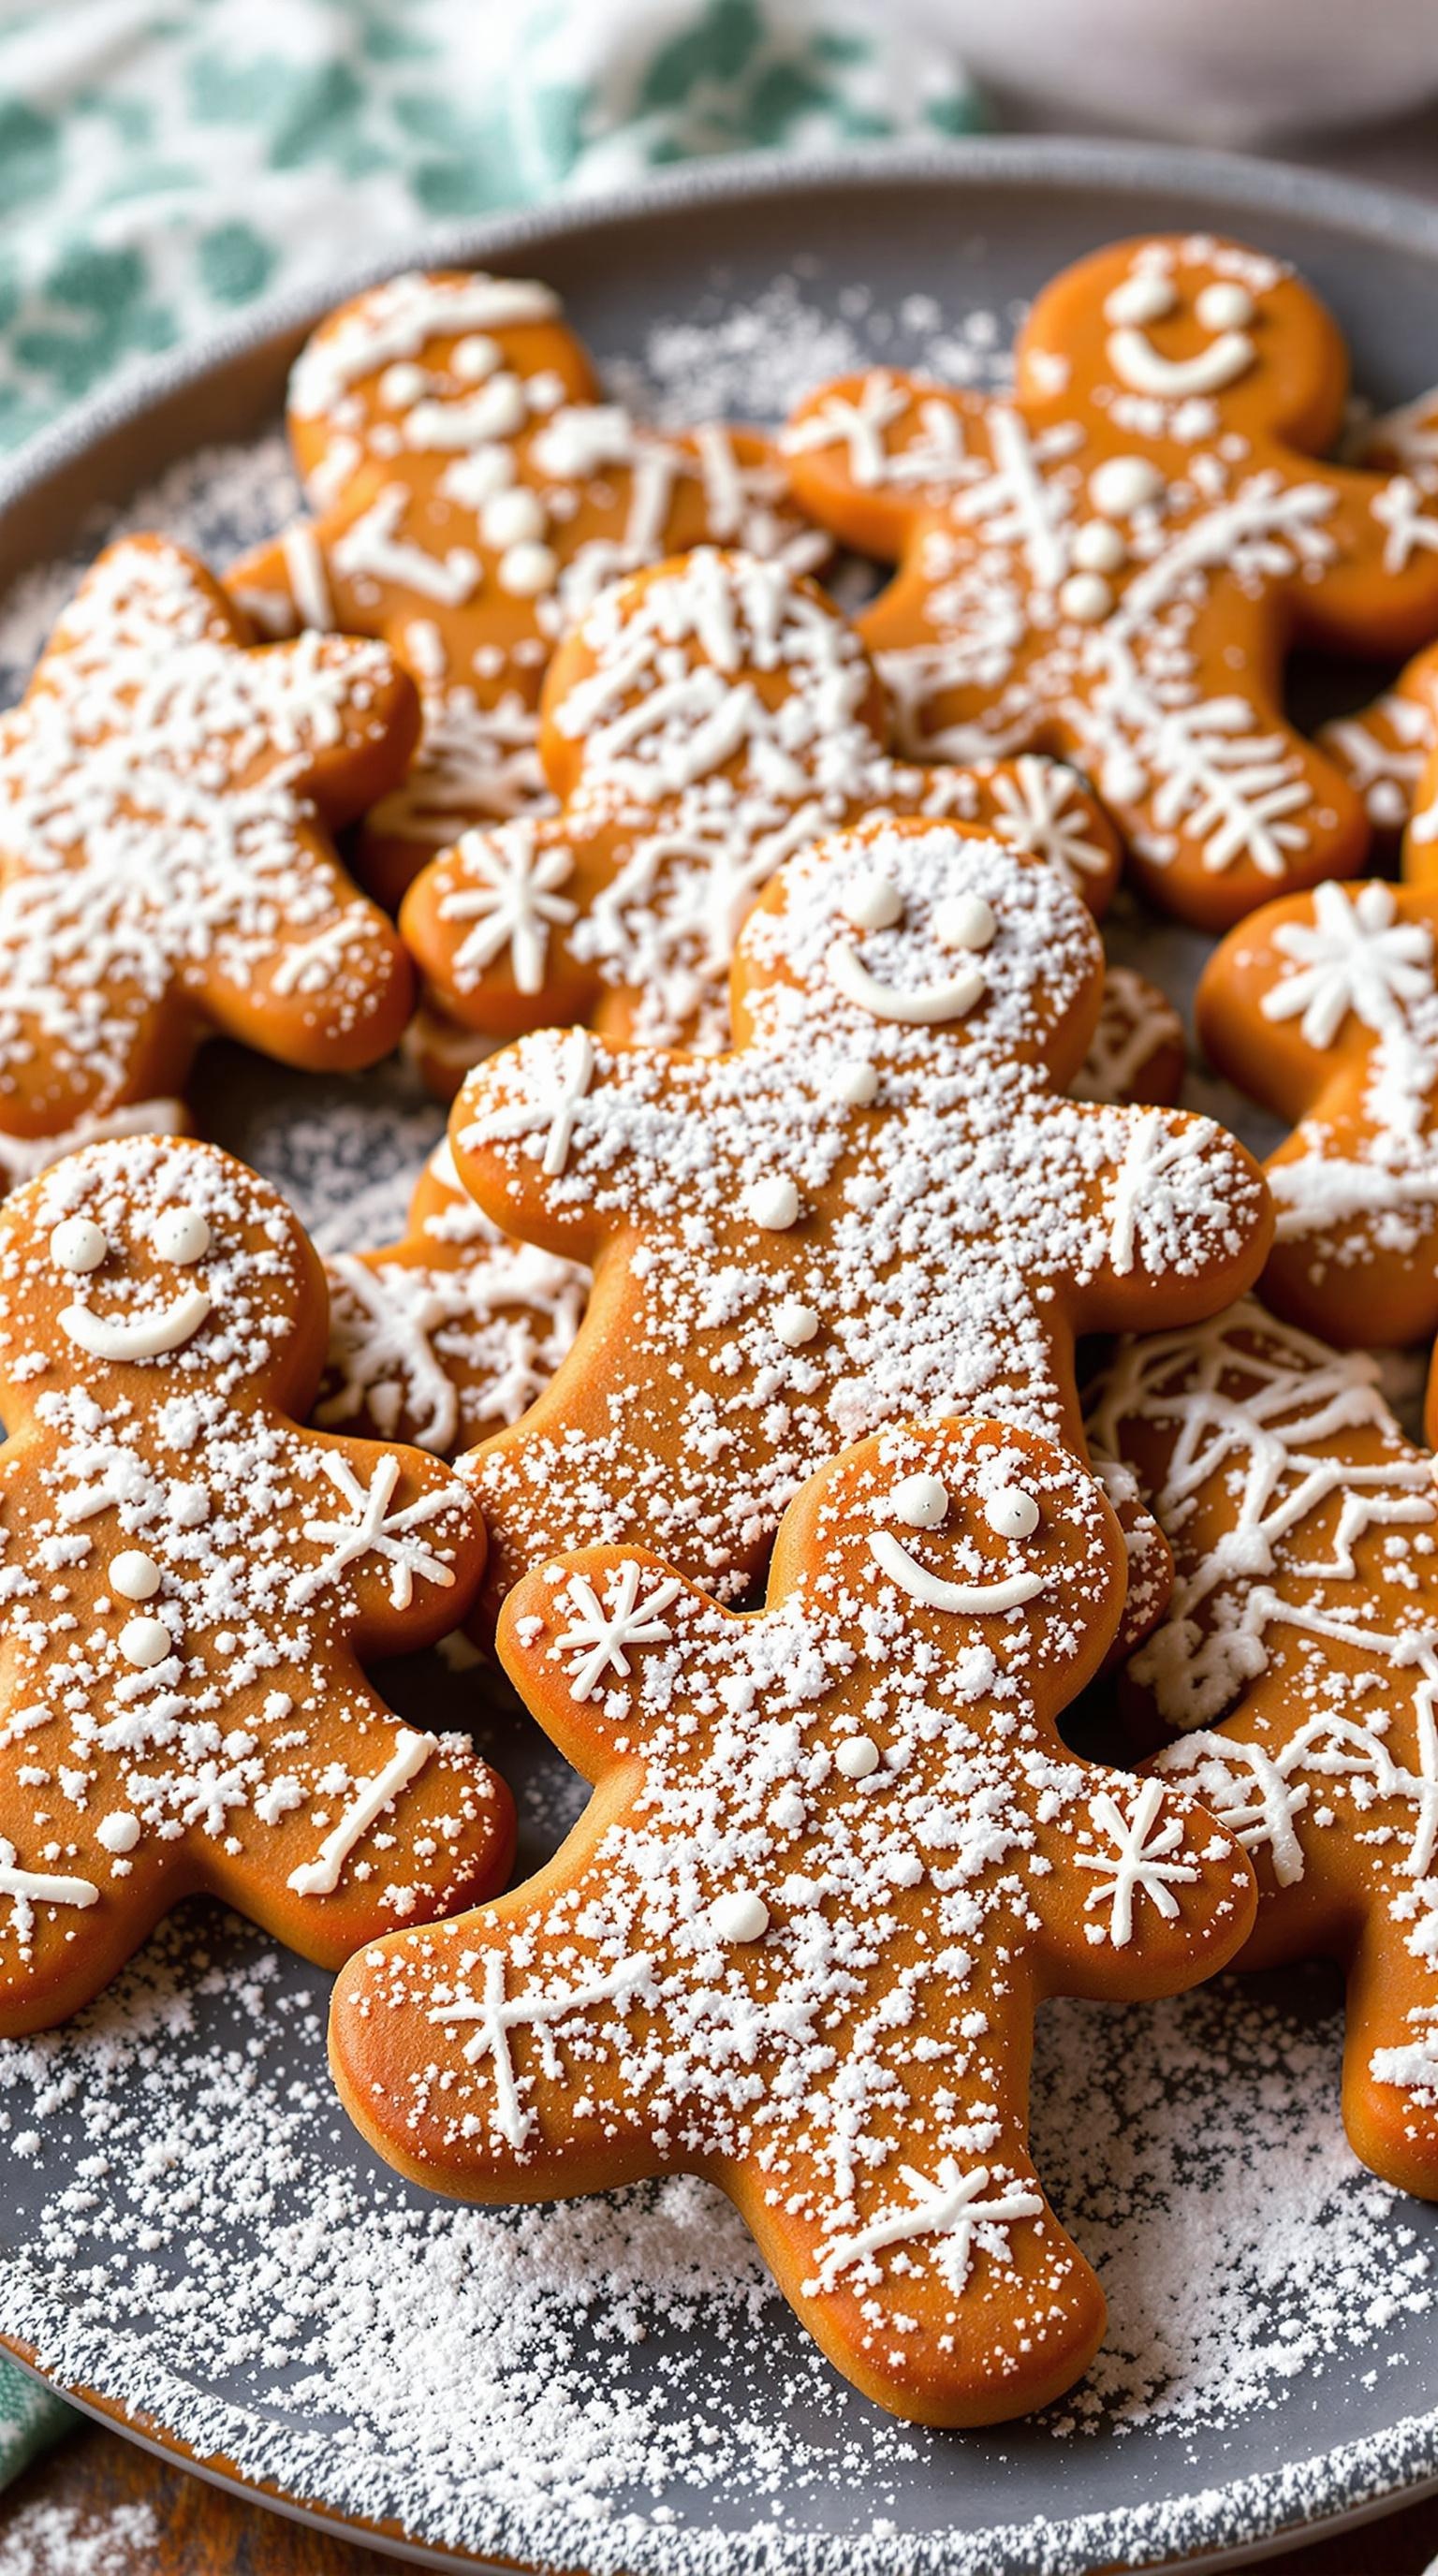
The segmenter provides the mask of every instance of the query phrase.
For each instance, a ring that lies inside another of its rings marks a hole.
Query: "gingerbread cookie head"
[[[1347,382],[1347,355],[1335,321],[1312,291],[1284,265],[1242,245],[1201,235],[1148,236],[1106,247],[1072,266],[1038,295],[1015,349],[1016,393],[1026,407],[1064,417],[1090,405],[1126,434],[1191,443],[1199,407],[1221,402],[1224,434],[1259,444],[1273,439],[1319,455],[1334,443],[1341,426]]]
[[[200,1889],[224,1897],[303,1953],[329,1965],[392,1922],[438,1912],[501,1883],[513,1843],[507,1794],[467,1742],[402,1726],[367,1683],[358,1658],[430,1644],[461,1616],[483,1568],[484,1535],[463,1489],[421,1453],[322,1437],[297,1427],[314,1394],[326,1341],[323,1273],[298,1223],[273,1190],[218,1150],[181,1139],[141,1137],[87,1147],[28,1184],[0,1210],[0,1515],[6,1568],[0,1629],[0,2028],[14,2032],[54,2022],[96,1993],[171,1904]]]
[[[328,835],[401,774],[418,726],[414,688],[382,646],[333,636],[257,650],[223,593],[193,557],[157,538],[115,544],[88,573],[46,648],[24,699],[0,727],[0,1127],[29,1140],[179,1087],[201,1034],[216,1029],[295,1066],[344,1069],[373,1063],[398,1041],[413,997],[409,965],[391,926],[345,874]]]
[[[1214,1309],[1250,1280],[1268,1244],[1267,1193],[1250,1157],[1207,1120],[1058,1097],[1082,1061],[1102,1002],[1103,952],[1089,913],[1055,869],[968,828],[899,820],[839,834],[786,862],[742,931],[732,981],[736,1047],[713,1058],[612,1045],[584,1030],[534,1034],[493,1057],[468,1080],[450,1122],[457,1169],[487,1215],[506,1232],[597,1267],[596,1285],[570,1357],[528,1415],[466,1462],[491,1530],[493,1601],[529,1566],[593,1535],[648,1542],[731,1596],[760,1568],[783,1506],[833,1448],[896,1420],[986,1407],[1056,1437],[1080,1438],[1071,1350],[1075,1334]]]
[[[737,933],[761,889],[787,855],[830,828],[878,811],[949,816],[988,827],[1000,841],[1047,857],[1100,913],[1115,886],[1119,857],[1111,830],[1075,773],[1038,756],[962,769],[915,767],[890,755],[885,695],[856,631],[816,587],[778,562],[703,548],[606,590],[559,650],[545,684],[541,749],[560,812],[473,833],[432,862],[409,891],[402,929],[441,1008],[479,1030],[505,1035],[541,1023],[586,1018],[609,1034],[712,1047],[728,1039],[728,975]]]
[[[1198,993],[1198,1028],[1214,1065],[1295,1126],[1266,1165],[1276,1209],[1276,1240],[1263,1293],[1284,1316],[1343,1345],[1418,1340],[1438,1328],[1433,1266],[1438,1244],[1438,905],[1432,893],[1375,880],[1352,886],[1330,884],[1265,908],[1227,939],[1210,960]]]
[[[741,2208],[786,2295],[837,2366],[880,2405],[936,2425],[992,2422],[1044,2403],[1083,2371],[1103,2331],[1103,2301],[1093,2274],[1046,2204],[1027,2146],[1027,2073],[1034,2006],[1058,1991],[1141,1998],[1182,1988],[1223,1962],[1252,1922],[1252,1878],[1238,1847],[1190,1800],[1077,1761],[1062,1748],[1055,1718],[1100,1661],[1124,1597],[1123,1543],[1102,1495],[1071,1457],[993,1422],[881,1434],[827,1465],[799,1494],[778,1537],[765,1612],[738,1619],[645,1553],[593,1548],[534,1572],[507,1603],[499,1640],[506,1667],[536,1715],[597,1785],[595,1801],[539,1883],[418,1941],[399,1935],[352,1962],[334,1993],[331,2057],[347,2107],[381,2152],[424,2183],[485,2200],[553,2198],[683,2168],[719,2181]]]

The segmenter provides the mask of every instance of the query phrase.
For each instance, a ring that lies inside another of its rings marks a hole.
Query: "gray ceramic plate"
[[[1411,2498],[1438,2481],[1438,2212],[1397,2200],[1351,2166],[1336,2128],[1336,1993],[1323,1978],[1219,1988],[1147,2015],[1058,2007],[1045,2019],[1036,2082],[1036,2151],[1061,2209],[1105,2269],[1114,2327],[1086,2412],[979,2436],[909,2435],[839,2386],[762,2283],[722,2202],[694,2185],[525,2220],[425,2203],[367,2157],[326,2094],[322,2060],[324,1980],[228,1919],[192,1908],[71,2033],[0,2049],[0,2330],[53,2378],[147,2437],[314,2519],[348,2525],[426,2566],[545,2565],[609,2576],[736,2576],[777,2567],[815,2576],[1047,2576],[1107,2564],[1225,2564]],[[687,173],[625,202],[494,225],[421,251],[534,269],[556,284],[601,360],[639,384],[684,360],[709,397],[751,414],[860,354],[922,360],[945,345],[982,374],[989,336],[1050,272],[1093,244],[1134,229],[1230,229],[1301,263],[1348,326],[1359,384],[1380,405],[1438,378],[1438,212],[1296,174],[1164,152],[994,142],[925,161],[881,157],[778,174],[766,163]],[[208,442],[258,442],[270,430],[310,308],[275,311],[80,415],[0,478],[0,581],[85,546],[94,517]],[[368,1240],[436,1119],[393,1072],[357,1085],[294,1082],[215,1053],[200,1102],[208,1126],[290,1188],[306,1214]],[[475,1722],[519,1786],[530,1865],[574,1815],[576,1784],[480,1677],[418,1662],[390,1680],[405,1710]],[[171,524],[217,549],[245,533],[231,458],[186,483]],[[1188,988],[1201,943],[1130,915],[1119,937],[1176,991]],[[0,610],[0,662],[15,681],[23,616]]]

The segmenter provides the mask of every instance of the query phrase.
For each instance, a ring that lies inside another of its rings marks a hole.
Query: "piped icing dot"
[[[778,1338],[788,1348],[797,1349],[812,1341],[819,1333],[821,1318],[815,1309],[797,1300],[787,1300],[778,1307],[773,1316],[773,1327]]]
[[[988,949],[996,936],[997,922],[993,909],[985,897],[972,893],[962,893],[944,899],[936,907],[934,917],[934,935],[944,947],[957,950],[976,951]]]
[[[836,1766],[844,1777],[852,1781],[859,1781],[869,1777],[878,1769],[881,1757],[878,1746],[870,1736],[862,1735],[846,1739],[839,1747],[835,1756]]]
[[[1109,575],[1120,569],[1127,559],[1127,547],[1118,529],[1107,519],[1095,519],[1082,524],[1075,534],[1071,550],[1074,563],[1083,570]]]
[[[453,346],[450,359],[451,372],[458,381],[469,384],[481,382],[493,374],[500,364],[502,352],[498,343],[487,334],[477,333],[468,335]]]
[[[135,1616],[126,1622],[118,1637],[118,1648],[125,1660],[137,1669],[150,1669],[165,1660],[174,1649],[169,1629],[155,1617]]]
[[[527,541],[510,546],[501,558],[497,573],[500,587],[511,596],[533,597],[552,591],[558,579],[559,559],[553,550],[541,542]]]
[[[1143,271],[1126,278],[1106,297],[1103,310],[1106,320],[1118,325],[1141,326],[1163,319],[1172,314],[1178,302],[1177,291],[1168,276],[1152,271]]]
[[[1095,508],[1106,517],[1126,518],[1158,498],[1165,487],[1162,475],[1152,461],[1132,455],[1108,458],[1089,477],[1088,491]]]
[[[752,1890],[733,1890],[718,1897],[709,1910],[709,1924],[716,1937],[725,1942],[750,1943],[761,1939],[769,1926],[769,1910],[762,1897]]]
[[[902,898],[892,879],[876,871],[859,876],[845,892],[841,900],[840,908],[845,918],[857,929],[874,931],[893,926],[902,918],[904,907]]]
[[[913,1528],[933,1528],[942,1524],[948,1512],[950,1499],[946,1486],[940,1478],[930,1473],[915,1473],[895,1487],[892,1497],[892,1506],[896,1518]]]
[[[137,1549],[128,1549],[117,1554],[109,1569],[109,1582],[114,1592],[126,1600],[143,1601],[150,1599],[158,1589],[162,1578],[162,1569],[147,1552]]]
[[[870,1059],[858,1058],[840,1066],[835,1078],[834,1088],[837,1098],[848,1106],[864,1106],[873,1102],[879,1090],[878,1070]]]
[[[1058,604],[1063,614],[1079,623],[1098,624],[1106,618],[1113,606],[1113,595],[1108,583],[1096,572],[1080,571],[1069,576],[1061,585],[1058,595]]]
[[[86,1274],[98,1268],[106,1258],[110,1248],[103,1230],[91,1220],[76,1215],[61,1220],[52,1230],[49,1240],[50,1255],[56,1266],[70,1273]]]
[[[428,380],[422,367],[412,362],[397,362],[386,369],[379,379],[378,392],[383,405],[392,409],[407,409],[419,400],[427,390]]]
[[[1027,1490],[1018,1486],[1003,1487],[989,1496],[985,1506],[985,1518],[990,1529],[999,1535],[1011,1538],[1030,1537],[1038,1526],[1040,1516],[1038,1504]]]
[[[1236,280],[1214,280],[1200,291],[1195,307],[1198,320],[1208,330],[1219,331],[1242,328],[1256,318],[1256,305],[1249,291]]]
[[[799,1215],[799,1197],[794,1181],[786,1176],[767,1176],[752,1184],[745,1194],[744,1208],[752,1222],[765,1230],[785,1230],[793,1226]]]
[[[138,1818],[131,1812],[118,1810],[103,1816],[96,1830],[98,1841],[107,1852],[117,1856],[126,1854],[133,1850],[139,1841],[141,1829]]]
[[[497,493],[483,505],[480,520],[480,533],[485,544],[499,550],[512,549],[527,541],[543,538],[547,524],[547,512],[538,495],[525,487],[516,485]]]
[[[170,1262],[187,1266],[201,1259],[211,1246],[211,1231],[208,1221],[200,1210],[190,1207],[173,1205],[162,1209],[156,1221],[152,1236],[153,1248],[159,1257]]]

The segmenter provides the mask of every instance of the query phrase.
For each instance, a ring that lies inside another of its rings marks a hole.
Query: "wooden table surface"
[[[394,2559],[308,2532],[285,2518],[231,2497],[101,2428],[88,2425],[31,2468],[0,2500],[0,2576],[135,2576],[394,2576]],[[1437,2499],[1318,2545],[1265,2562],[1292,2576],[1423,2576],[1438,2556]]]

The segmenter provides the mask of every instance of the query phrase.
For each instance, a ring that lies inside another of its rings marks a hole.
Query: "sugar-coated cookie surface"
[[[1342,342],[1330,315],[1295,275],[1263,254],[1206,236],[1161,236],[1121,243],[1083,259],[1041,292],[1018,340],[1014,397],[992,401],[883,369],[824,388],[803,403],[784,440],[796,495],[823,526],[901,569],[860,625],[886,680],[907,711],[907,748],[924,757],[962,760],[1032,747],[1069,752],[1093,778],[1129,845],[1138,879],[1154,901],[1207,928],[1229,925],[1277,890],[1355,872],[1367,846],[1363,805],[1339,770],[1286,722],[1276,687],[1289,643],[1394,655],[1428,641],[1438,620],[1438,508],[1413,475],[1321,462],[1340,427],[1347,376]]]
[[[1349,1975],[1342,2114],[1355,2152],[1390,2183],[1438,2198],[1438,1506],[1431,1459],[1406,1442],[1382,1398],[1367,1354],[1340,1354],[1246,1302],[1214,1324],[1125,1344],[1090,1406],[1092,1433],[1133,1466],[1174,1551],[1177,1578],[1170,1613],[1132,1663],[1131,1673],[1166,1726],[1189,1730],[1155,1760],[1154,1776],[1192,1786],[1245,1844],[1259,1872],[1259,1918],[1242,1964],[1336,1955]]]
[[[139,1138],[89,1146],[28,1184],[0,1209],[0,1644],[0,2030],[11,2034],[57,2022],[96,1993],[172,1904],[197,1889],[219,1894],[303,1954],[331,1966],[395,1921],[448,1910],[503,1883],[514,1841],[509,1795],[465,1739],[403,1726],[369,1686],[358,1659],[430,1644],[463,1614],[483,1566],[484,1533],[465,1490],[429,1456],[301,1430],[325,1350],[324,1276],[300,1226],[273,1189],[215,1148],[181,1139]]]
[[[780,869],[739,937],[734,974],[735,1049],[714,1058],[616,1046],[584,1029],[537,1033],[500,1052],[470,1077],[450,1122],[457,1169],[487,1215],[507,1231],[595,1267],[595,1286],[571,1356],[528,1415],[464,1462],[490,1529],[492,1603],[532,1564],[587,1540],[646,1542],[729,1598],[760,1568],[780,1515],[804,1478],[837,1448],[893,1420],[982,1407],[1083,1448],[1071,1350],[1076,1333],[1184,1320],[1219,1309],[1253,1279],[1269,1244],[1268,1196],[1250,1155],[1210,1121],[1169,1110],[1101,1106],[1058,1096],[1083,1061],[1101,1006],[1104,955],[1092,918],[1059,869],[960,825],[879,821],[816,844]]]
[[[1181,1989],[1223,1964],[1253,1921],[1252,1875],[1237,1844],[1185,1795],[1069,1756],[1055,1721],[1103,1657],[1125,1594],[1123,1542],[1098,1488],[1064,1451],[993,1422],[882,1433],[819,1471],[785,1515],[762,1615],[736,1618],[647,1553],[593,1548],[531,1574],[506,1604],[499,1643],[506,1669],[536,1715],[597,1788],[587,1812],[541,1877],[497,1904],[415,1936],[397,1935],[352,1961],[334,1992],[330,2055],[344,2100],[369,2138],[408,2175],[476,2199],[538,2199],[600,2189],[677,2167],[719,2180],[742,2210],[788,2298],[837,2366],[881,2405],[933,2424],[992,2422],[1043,2403],[1082,2372],[1101,2337],[1105,2307],[1093,2272],[1047,2206],[1026,2145],[1028,2072],[1034,2005],[1058,1991],[1141,1999]]]
[[[544,684],[540,754],[559,810],[469,833],[425,868],[405,898],[400,925],[434,1002],[451,1020],[496,1037],[572,1020],[664,1045],[724,1046],[729,1037],[729,973],[735,939],[751,906],[783,858],[823,832],[881,811],[979,822],[1008,845],[1036,850],[1064,869],[1097,915],[1107,906],[1120,861],[1112,828],[1074,771],[1040,756],[963,768],[902,762],[891,755],[885,693],[855,628],[823,593],[784,564],[705,547],[606,589],[561,646]]]
[[[331,636],[256,650],[229,600],[194,557],[161,538],[136,538],[109,547],[85,578],[52,636],[21,704],[0,721],[0,1132],[16,1140],[10,1170],[23,1169],[26,1147],[181,1089],[200,1036],[218,1030],[296,1067],[349,1069],[375,1062],[397,1042],[412,1003],[412,971],[389,922],[346,875],[329,837],[402,774],[418,724],[414,688],[383,645]]]
[[[461,1187],[447,1140],[442,1140],[420,1175],[412,1196],[405,1233],[394,1245],[331,1256],[325,1263],[330,1295],[329,1345],[325,1373],[312,1419],[323,1428],[405,1440],[450,1458],[520,1416],[545,1388],[572,1345],[589,1287],[583,1266],[502,1235]]]
[[[814,565],[829,548],[796,511],[769,441],[717,422],[674,436],[648,428],[602,394],[587,354],[564,322],[559,297],[535,281],[456,271],[400,275],[336,310],[309,341],[290,379],[291,441],[314,514],[232,571],[234,592],[273,631],[334,628],[387,637],[414,673],[424,697],[424,740],[409,779],[368,818],[359,854],[365,880],[392,903],[426,856],[477,820],[515,814],[542,797],[535,710],[544,666],[564,625],[615,575],[711,540]]]

